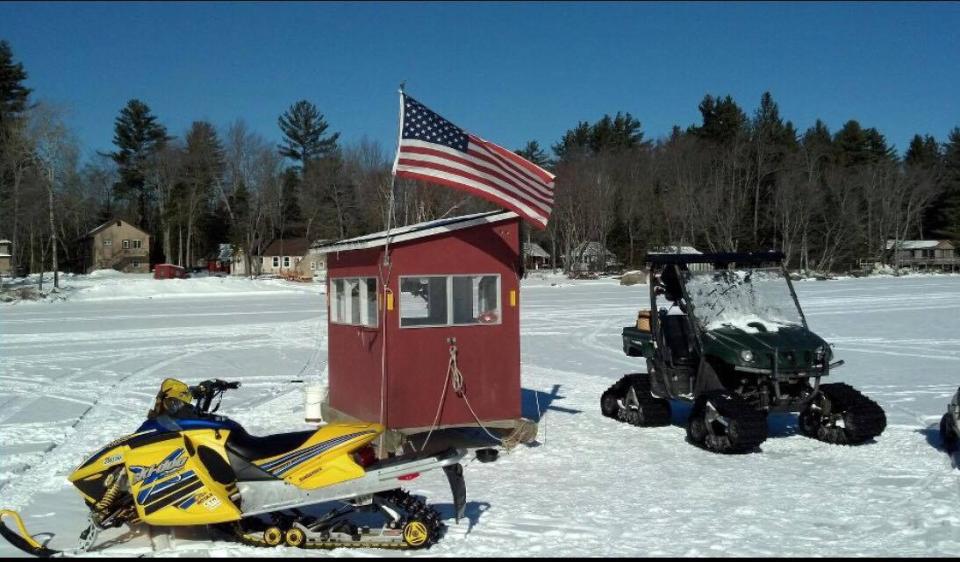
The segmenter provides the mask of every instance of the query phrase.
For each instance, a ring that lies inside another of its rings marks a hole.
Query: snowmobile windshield
[[[696,271],[684,271],[684,285],[694,307],[696,319],[700,326],[707,331],[728,327],[740,329],[749,333],[775,332],[784,327],[802,327],[804,323],[802,315],[781,268],[755,268],[751,269]]]

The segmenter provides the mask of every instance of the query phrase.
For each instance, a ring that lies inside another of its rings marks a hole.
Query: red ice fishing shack
[[[497,211],[432,221],[393,229],[381,232],[328,244],[313,249],[327,255],[329,386],[325,419],[342,417],[379,422],[406,435],[437,429],[478,426],[514,430],[532,422],[521,419],[519,315],[520,219],[514,212]]]

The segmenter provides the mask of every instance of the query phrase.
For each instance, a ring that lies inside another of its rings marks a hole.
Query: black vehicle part
[[[251,460],[256,460],[275,456],[295,450],[305,443],[309,438],[315,434],[315,430],[279,434],[262,437],[250,435],[240,427],[236,427],[231,431],[227,441],[227,448],[231,449],[241,456]]]
[[[952,454],[958,450],[958,441],[960,441],[957,434],[953,419],[950,413],[946,413],[941,419],[940,424],[940,432],[944,447],[947,452]]]
[[[0,534],[5,539],[13,546],[22,551],[30,555],[41,558],[49,558],[58,555],[62,551],[54,550],[42,545],[38,547],[33,545],[27,540],[8,528],[1,520],[0,523]]]
[[[863,443],[881,434],[887,425],[884,410],[875,402],[845,383],[820,384],[820,392],[798,416],[798,429],[803,434],[829,443],[852,445]]]
[[[690,442],[713,452],[724,454],[746,453],[755,450],[767,437],[767,422],[764,414],[756,410],[748,403],[734,394],[722,391],[710,391],[699,396],[694,402],[687,425],[687,435]]]
[[[214,480],[224,485],[233,483],[237,480],[237,476],[229,463],[214,450],[206,446],[201,445],[198,449],[198,455],[200,460]]]
[[[496,461],[498,457],[498,451],[493,448],[484,448],[476,450],[476,458],[482,463],[487,463]]]
[[[444,466],[443,468],[449,483],[454,503],[455,519],[457,523],[465,516],[466,494],[466,489],[462,466],[458,463],[452,465]]]
[[[670,403],[666,400],[654,397],[651,393],[650,375],[645,372],[626,375],[608,389],[601,397],[601,410],[604,415],[633,425],[649,427],[669,425],[671,420]]]

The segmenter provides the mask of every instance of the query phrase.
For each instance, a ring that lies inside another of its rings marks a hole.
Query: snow
[[[612,278],[576,282],[545,272],[523,284],[521,299],[524,412],[536,419],[538,402],[543,412],[537,444],[518,447],[492,464],[470,462],[465,468],[468,491],[467,520],[454,524],[450,494],[442,473],[428,473],[411,482],[411,492],[427,496],[446,519],[447,535],[429,551],[404,553],[340,549],[329,552],[307,552],[283,548],[270,551],[209,539],[202,529],[110,530],[101,540],[117,539],[95,555],[226,556],[560,556],[960,556],[960,475],[941,447],[937,424],[960,380],[960,276],[881,277],[795,284],[811,328],[835,345],[835,355],[848,363],[830,377],[854,385],[879,402],[888,414],[888,429],[873,443],[857,447],[832,446],[795,434],[796,415],[771,416],[769,439],[752,455],[718,456],[684,442],[685,405],[674,404],[674,426],[638,429],[600,416],[599,394],[626,372],[643,371],[643,361],[623,355],[619,333],[647,303],[647,285],[621,286]],[[227,394],[221,410],[257,434],[303,430],[303,386],[290,380],[316,380],[326,367],[325,297],[317,286],[280,281],[210,278],[154,281],[145,276],[67,277],[67,300],[0,306],[0,507],[21,510],[32,533],[48,533],[51,547],[70,548],[85,525],[86,507],[65,478],[86,454],[138,426],[164,377],[175,376],[192,383],[210,377],[243,381],[243,388]],[[0,558],[21,553],[0,542]],[[464,372],[467,383],[479,373]]]
[[[297,283],[278,278],[260,278],[252,280],[236,276],[218,276],[201,273],[186,279],[154,279],[152,274],[138,274],[124,273],[111,269],[94,270],[89,275],[60,274],[61,280],[60,299],[75,302],[96,302],[120,300],[167,299],[237,299],[302,294],[322,294],[325,290],[325,283]],[[6,284],[7,289],[18,286],[36,286],[39,275],[33,274],[17,285]],[[42,305],[53,303],[44,300],[24,301],[16,303],[20,305]],[[44,291],[52,288],[52,273],[44,275]]]

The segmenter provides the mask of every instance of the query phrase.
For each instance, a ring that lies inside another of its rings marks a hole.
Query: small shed
[[[351,418],[384,423],[388,429],[410,434],[440,428],[475,426],[517,428],[521,418],[519,315],[520,219],[515,213],[498,211],[437,220],[390,230],[388,264],[383,264],[387,235],[386,231],[314,247],[315,251],[326,255],[328,316],[329,383],[327,412]],[[453,353],[462,378],[462,393],[457,392],[450,361]]]
[[[523,243],[523,252],[525,260],[525,268],[529,270],[538,270],[544,267],[546,267],[550,258],[550,254],[543,249],[540,245],[534,242]]]
[[[184,279],[189,277],[189,275],[184,267],[179,266],[172,264],[157,264],[154,269],[154,279]]]

